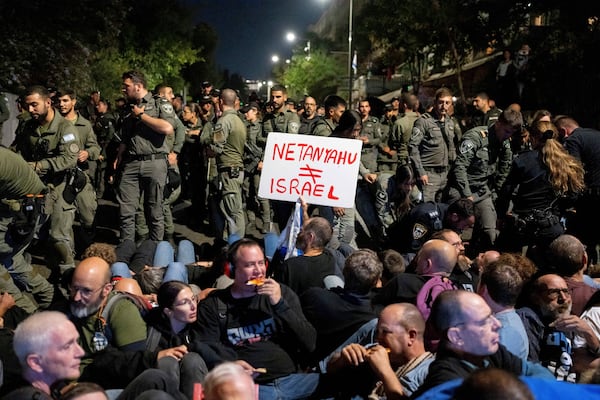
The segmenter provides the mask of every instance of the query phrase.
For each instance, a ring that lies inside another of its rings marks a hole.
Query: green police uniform
[[[98,114],[93,127],[97,141],[101,149],[102,160],[97,162],[96,170],[96,174],[93,180],[96,192],[97,198],[101,198],[103,197],[106,185],[106,180],[108,176],[113,176],[112,164],[114,160],[115,152],[117,144],[114,140],[116,127],[116,119],[114,114],[109,112],[104,114]]]
[[[96,136],[89,121],[78,113],[75,121],[71,121],[78,131],[80,149],[87,151],[89,155],[87,160],[83,163],[78,161],[77,166],[80,170],[84,171],[86,176],[86,181],[85,185],[77,195],[75,202],[81,225],[87,231],[92,229],[97,208],[96,192],[92,183],[96,174],[97,162],[101,153],[101,148],[98,143]]]
[[[263,153],[266,143],[266,139],[263,135],[262,122],[258,120],[254,122],[246,121],[247,137],[247,144],[244,154],[245,173],[244,182],[244,190],[247,218],[250,223],[254,223],[256,219],[255,212],[258,209],[262,218],[262,232],[266,233],[270,230],[271,220],[271,212],[270,203],[268,199],[258,197],[258,192],[260,180],[260,172],[258,169],[258,163],[263,159]]]
[[[163,197],[167,174],[167,156],[170,150],[166,135],[155,131],[132,113],[123,120],[122,133],[122,143],[127,147],[122,157],[122,167],[117,199],[120,206],[120,219],[121,241],[128,240],[135,241],[135,218],[141,195],[144,195],[144,210],[150,230],[149,239],[157,241],[162,240],[164,235]],[[151,117],[167,120],[175,129],[176,125],[174,108],[166,99],[155,99],[149,91],[140,101],[138,105],[144,108],[144,113]]]
[[[32,314],[38,307],[28,297],[23,295],[22,290],[30,290],[39,305],[45,308],[49,306],[52,300],[54,292],[53,286],[31,266],[24,256],[36,226],[35,216],[22,201],[29,195],[38,195],[44,193],[47,189],[35,172],[19,155],[0,146],[0,290],[11,294],[15,300],[15,304]],[[28,206],[42,198],[28,197]],[[18,224],[20,228],[16,229]]]
[[[330,136],[337,125],[330,119],[322,118],[314,124],[311,134],[317,136]]]
[[[493,201],[492,194],[501,188],[507,176],[511,166],[512,156],[509,139],[499,143],[495,133],[495,127],[480,126],[467,131],[463,136],[459,146],[458,154],[451,177],[450,202],[462,197],[473,197],[476,219],[476,227],[486,235],[482,238],[484,246],[493,244],[497,236],[496,227],[496,213]]]
[[[46,207],[51,209],[50,228],[49,239],[58,253],[58,265],[61,271],[74,267],[74,247],[72,237],[72,228],[76,210],[75,205],[65,200],[64,194],[68,171],[76,167],[77,163],[77,158],[80,148],[76,127],[54,111],[54,119],[46,126],[40,126],[37,120],[31,119],[24,123],[22,130],[15,138],[15,149],[35,170],[43,181],[49,188],[49,192],[46,197]]]
[[[360,137],[368,137],[368,143],[363,143],[361,151],[361,161],[365,167],[369,170],[370,173],[374,173],[378,171],[377,161],[378,153],[378,147],[381,143],[382,139],[382,135],[381,126],[378,119],[372,116],[368,116],[363,122]]]
[[[164,219],[164,238],[172,239],[175,231],[172,209],[172,205],[179,197],[181,193],[181,180],[179,168],[177,164],[173,165],[169,165],[167,179],[165,186],[163,207]],[[175,134],[166,138],[172,153],[179,155],[186,139],[186,129],[179,117],[175,117],[176,126],[175,127]],[[140,199],[140,205],[136,214],[136,235],[140,238],[148,237],[149,231],[143,211],[143,199]]]
[[[263,121],[263,128],[264,136],[267,137],[269,132],[274,132],[291,133],[295,134],[299,133],[300,125],[300,119],[298,115],[294,112],[289,110],[285,110],[284,112],[280,112],[266,115]]]
[[[412,132],[413,127],[415,122],[419,117],[418,113],[411,111],[407,111],[395,121],[391,129],[390,139],[388,143],[391,149],[397,151],[397,164],[403,165],[409,163],[409,155],[408,146]]]
[[[417,177],[428,176],[429,181],[428,185],[424,185],[419,181],[419,188],[423,194],[423,201],[441,201],[441,195],[447,184],[447,176],[450,166],[456,158],[455,141],[455,126],[450,116],[441,121],[433,114],[425,113],[414,122],[409,144],[410,159],[416,172]]]
[[[238,116],[235,110],[226,110],[217,122],[213,130],[211,149],[216,153],[216,162],[221,190],[221,209],[225,217],[228,235],[236,234],[243,238],[245,234],[245,218],[243,210],[242,191],[244,172],[243,156],[247,133],[243,122]]]

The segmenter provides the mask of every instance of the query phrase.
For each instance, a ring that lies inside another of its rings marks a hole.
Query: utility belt
[[[423,167],[424,170],[428,172],[439,173],[443,173],[448,172],[449,169],[448,166],[438,166],[436,167]]]
[[[560,219],[551,209],[541,210],[537,209],[526,215],[517,215],[515,218],[515,226],[517,229],[518,233],[525,235],[534,235],[538,234],[540,230],[547,229],[560,224]]]
[[[127,161],[148,161],[159,160],[163,160],[167,159],[167,154],[165,153],[152,153],[150,154],[141,155],[129,154],[127,156]]]
[[[218,167],[217,169],[219,173],[226,173],[228,174],[230,179],[234,179],[239,178],[241,170],[242,171],[243,171],[243,167],[237,166],[221,166],[223,167]]]

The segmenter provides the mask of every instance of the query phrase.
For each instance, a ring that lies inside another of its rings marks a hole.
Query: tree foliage
[[[344,65],[333,57],[319,50],[312,52],[309,59],[304,52],[296,54],[292,57],[291,62],[284,72],[282,80],[288,89],[288,92],[291,98],[300,98],[305,95],[310,95],[321,101],[326,96],[332,93],[336,93],[338,85],[342,84],[342,88],[344,81],[340,82],[340,77],[347,76]]]
[[[196,35],[197,29],[191,18],[192,14],[182,1],[176,0],[107,0],[100,2],[93,0],[32,0],[25,2],[10,1],[0,3],[0,34],[4,39],[4,45],[0,47],[0,85],[16,91],[30,84],[71,87],[82,94],[98,88],[105,97],[114,98],[120,95],[121,74],[128,69],[140,69],[147,75],[149,89],[161,82],[166,82],[179,92],[186,84],[181,72],[192,65],[203,63],[205,58],[204,46],[213,51],[217,36],[208,34],[210,29],[204,26],[205,35],[200,38]]]

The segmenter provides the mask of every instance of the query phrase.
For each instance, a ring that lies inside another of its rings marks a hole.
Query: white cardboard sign
[[[309,204],[349,208],[354,206],[356,187],[361,154],[362,141],[353,139],[324,137],[318,136],[271,132],[268,136],[264,157],[259,188],[259,196],[265,198],[295,202],[300,195]]]

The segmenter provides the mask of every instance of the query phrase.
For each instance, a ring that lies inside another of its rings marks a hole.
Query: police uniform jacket
[[[213,143],[210,147],[216,152],[216,159],[218,168],[229,167],[238,167],[243,168],[244,143],[245,143],[247,134],[245,124],[238,116],[236,110],[227,110],[222,114],[214,128],[213,137]]]
[[[167,154],[170,150],[169,145],[164,134],[155,131],[145,124],[132,113],[124,119],[122,130],[123,136],[122,140],[127,146],[127,154],[134,156],[139,156],[155,154]],[[151,117],[167,120],[176,129],[175,113],[171,104],[165,99],[159,98],[155,99],[149,91],[140,101],[139,106],[145,106],[144,113]]]
[[[19,199],[28,194],[40,194],[45,190],[45,186],[31,167],[23,160],[21,156],[4,147],[0,147],[0,199]]]
[[[425,113],[415,121],[409,143],[409,150],[410,158],[419,176],[427,175],[425,168],[434,168],[447,167],[456,159],[456,152],[454,143],[455,137],[455,127],[454,123],[450,117],[446,117],[443,121],[438,120],[431,114]]]
[[[72,121],[78,132],[80,149],[85,150],[89,153],[88,159],[91,161],[97,161],[101,153],[101,149],[97,141],[97,138],[93,130],[90,122],[79,113],[77,113],[77,117],[75,121]],[[83,163],[78,163],[80,167],[84,167],[81,169],[86,169],[89,167],[86,165],[80,165]]]
[[[509,140],[504,140],[501,144],[496,136],[494,127],[479,126],[468,131],[464,134],[460,144],[457,158],[453,170],[453,185],[459,192],[462,197],[467,197],[486,189],[499,191],[507,177],[512,161],[512,153]],[[488,180],[492,180],[492,187],[489,186]]]
[[[285,110],[284,112],[278,112],[266,115],[263,122],[263,130],[266,137],[269,132],[274,132],[291,133],[296,134],[299,132],[300,124],[300,120],[298,115],[294,112],[289,110]]]
[[[78,135],[76,128],[56,111],[53,119],[47,127],[40,126],[38,121],[31,119],[26,122],[23,129],[15,139],[15,149],[27,162],[38,162],[37,169],[44,183],[59,184],[64,179],[66,171],[77,166],[77,157],[80,149]]]
[[[396,155],[397,161],[399,161],[403,164],[408,163],[409,156],[408,147],[415,121],[420,117],[415,111],[408,111],[395,121],[392,127],[390,136],[388,140],[388,144],[391,149],[396,150],[398,154]]]
[[[377,172],[377,161],[378,147],[381,143],[382,137],[381,127],[379,121],[376,117],[370,116],[363,122],[362,129],[360,135],[368,137],[368,143],[363,143],[361,151],[361,159],[366,168],[371,172]]]
[[[313,127],[312,135],[321,136],[330,136],[334,130],[337,125],[330,119],[322,118],[314,124]]]

